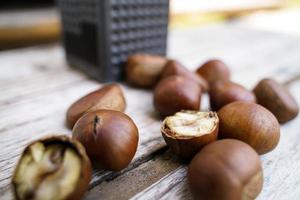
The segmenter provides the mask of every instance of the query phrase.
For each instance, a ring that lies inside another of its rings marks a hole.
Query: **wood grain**
[[[71,131],[66,128],[64,120],[66,110],[70,104],[83,95],[101,86],[101,84],[89,79],[84,75],[68,67],[64,60],[64,55],[61,45],[48,45],[0,52],[0,64],[1,68],[0,79],[0,191],[1,199],[11,199],[10,180],[11,174],[22,151],[29,142],[52,133],[70,135]],[[289,82],[300,74],[299,62],[300,39],[272,33],[249,30],[234,24],[226,25],[216,25],[201,29],[195,29],[171,32],[169,40],[169,55],[180,60],[191,69],[195,70],[198,65],[210,58],[217,57],[226,61],[232,70],[233,80],[241,83],[251,89],[261,77],[270,76],[282,82]],[[125,194],[126,198],[136,194],[135,199],[148,199],[152,195],[164,199],[180,197],[186,199],[191,198],[183,182],[185,169],[184,165],[176,170],[180,163],[163,160],[165,144],[159,131],[161,122],[153,108],[151,91],[134,89],[122,84],[128,105],[126,113],[131,116],[138,126],[140,134],[139,148],[133,162],[124,170],[118,173],[114,173],[107,171],[95,170],[87,197],[89,199],[97,199],[97,195],[107,195],[110,187],[118,187],[122,193],[117,198]],[[288,135],[279,143],[289,147],[282,152],[269,154],[262,158],[266,169],[265,175],[266,183],[262,197],[271,197],[276,199],[283,196],[285,190],[291,190],[291,197],[299,196],[299,191],[296,187],[299,179],[298,147],[296,147],[299,118],[296,120],[282,127],[282,135]],[[294,82],[288,84],[299,101],[300,94]],[[204,96],[202,109],[208,109],[208,96]],[[283,179],[287,185],[281,185],[278,179]],[[288,162],[289,166],[281,166]],[[144,175],[145,170],[151,170]],[[269,192],[277,189],[279,192]],[[171,184],[172,188],[165,186]],[[129,184],[120,185],[124,182]],[[289,157],[289,161],[284,159]]]

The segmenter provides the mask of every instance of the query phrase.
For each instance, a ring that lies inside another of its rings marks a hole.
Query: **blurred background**
[[[284,33],[294,35],[300,35],[300,0],[241,0],[237,1],[233,0],[225,0],[221,1],[215,0],[184,0],[170,0],[170,19],[169,30],[186,29],[196,27],[203,27],[214,23],[243,21],[243,25],[253,28]],[[9,1],[1,1],[0,6],[0,48],[1,50],[44,43],[55,42],[59,42],[61,38],[61,29],[59,12],[54,0],[11,0]]]

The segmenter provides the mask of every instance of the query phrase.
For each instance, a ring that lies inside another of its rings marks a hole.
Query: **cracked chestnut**
[[[282,85],[274,80],[270,79],[262,79],[257,85],[254,89],[253,91],[255,94],[257,99],[257,103],[263,106],[273,113],[279,122],[282,123],[288,122],[297,116],[299,111],[299,107],[297,103],[293,97],[290,93],[287,88],[286,88]]]
[[[82,145],[77,141],[66,136],[55,136],[35,141],[25,148],[18,163],[12,178],[12,183],[16,200],[23,200],[35,199],[40,200],[54,200],[58,199],[65,200],[73,200],[81,199],[88,187],[91,177],[92,170],[90,161]]]
[[[236,83],[229,81],[218,81],[212,85],[209,92],[210,102],[211,109],[215,111],[219,110],[219,109],[227,104],[228,104],[235,101],[241,101],[254,102],[255,104],[256,100],[255,96],[253,93],[242,86]]]
[[[217,140],[218,129],[219,125],[219,120],[217,114],[214,112],[183,111],[182,111],[172,116],[167,117],[163,122],[161,129],[161,132],[167,144],[172,150],[174,153],[183,158],[189,159],[193,157],[202,147],[216,140]]]
[[[258,154],[247,144],[237,140],[226,139],[224,140],[220,140],[207,145],[194,157],[189,166],[188,171],[188,182],[192,193],[195,199],[224,200],[252,200],[256,198],[262,189],[263,183],[263,172],[261,163]]]
[[[225,63],[220,60],[219,60],[213,59],[215,60],[210,60],[205,63],[196,70],[196,73],[205,79],[209,84],[210,85],[217,81],[226,81],[230,80],[230,72],[228,67]]]
[[[228,138],[237,139],[242,141],[248,144],[257,151],[258,154],[264,154],[274,149],[277,145],[279,141],[280,137],[280,126],[277,120],[273,114],[265,108],[259,105],[254,103],[241,101],[237,101],[229,104],[221,108],[218,112],[218,116],[220,121],[219,132],[219,138]]]
[[[66,116],[66,120],[69,127],[72,128],[78,119],[86,113],[89,112],[101,109],[106,109],[119,111],[123,112],[125,110],[126,106],[126,101],[123,93],[121,88],[118,84],[112,83],[113,84],[109,84],[105,85],[101,88],[93,92],[92,92],[81,98],[71,105],[68,110]]]
[[[201,94],[202,96],[201,88],[198,84],[193,81],[181,76],[171,76],[161,80],[157,85],[154,90],[154,105],[156,110],[163,116],[173,115],[175,113],[181,110],[199,110],[201,101]]]
[[[200,76],[190,71],[179,62],[175,60],[169,60],[165,66],[162,71],[161,77],[162,79],[173,75],[177,75],[182,76],[194,81],[199,84],[202,90],[202,91],[206,92],[208,89],[208,85],[207,81]]]
[[[78,120],[73,129],[73,137],[81,142],[86,149],[88,155],[94,165],[108,170],[117,171],[124,169],[131,161],[136,153],[138,141],[138,130],[135,124],[132,119],[125,114],[121,112],[109,110],[97,110],[99,111],[90,112],[85,115]]]

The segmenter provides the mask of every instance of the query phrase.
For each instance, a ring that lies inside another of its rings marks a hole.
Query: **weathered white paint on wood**
[[[66,110],[70,104],[83,95],[99,87],[99,83],[88,79],[82,74],[67,67],[61,46],[56,45],[43,46],[6,51],[0,53],[0,148],[0,195],[4,199],[11,199],[11,192],[9,187],[11,174],[20,155],[25,146],[31,141],[51,133],[61,133],[70,135],[71,131],[66,128],[64,122]],[[206,28],[171,32],[169,52],[170,56],[179,59],[191,69],[195,69],[197,65],[212,57],[218,57],[226,61],[233,72],[233,80],[238,81],[250,89],[261,77],[271,76],[281,81],[286,81],[300,73],[299,63],[300,39],[277,34],[249,30],[231,24],[227,25],[217,25]],[[139,127],[140,133],[140,138],[138,150],[133,162],[127,169],[120,173],[113,173],[106,171],[94,171],[92,185],[101,184],[92,190],[102,189],[104,181],[119,175],[125,176],[141,164],[145,165],[153,153],[165,146],[159,131],[161,123],[154,111],[152,103],[152,95],[150,91],[132,89],[123,85],[128,105],[126,113],[130,115]],[[291,198],[300,193],[297,189],[297,173],[298,165],[294,163],[298,160],[297,147],[286,149],[285,154],[276,154],[265,161],[267,167],[275,169],[270,171],[270,175],[266,169],[266,188],[264,192],[275,190],[280,190],[276,195],[290,187],[295,190],[291,193]],[[161,191],[154,194],[166,199],[180,196],[188,199],[188,189],[177,183],[184,179],[183,167],[171,173],[149,188],[144,188],[145,194],[152,194],[153,190],[159,186]],[[281,170],[281,163],[274,158],[288,155],[291,160],[291,167],[295,170]],[[286,178],[287,186],[273,184],[268,184],[275,170],[278,175],[274,175],[278,178]],[[297,132],[297,120],[283,127],[283,133],[286,126],[291,126],[286,132]],[[164,186],[164,181],[174,184],[173,190]],[[299,92],[292,85],[294,94],[300,96]],[[262,195],[274,197],[272,192]],[[143,192],[135,196],[143,199]],[[207,96],[203,107],[207,108]],[[296,133],[292,141],[297,142]],[[287,137],[287,145],[290,137]]]

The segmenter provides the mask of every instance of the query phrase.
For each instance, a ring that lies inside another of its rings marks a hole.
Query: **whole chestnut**
[[[196,73],[204,78],[209,84],[210,85],[217,81],[226,81],[230,80],[230,72],[228,67],[225,63],[220,60],[213,59],[206,62],[196,70]]]
[[[253,91],[256,96],[257,100],[257,103],[263,106],[273,113],[279,122],[282,123],[288,122],[297,116],[299,111],[299,107],[297,103],[293,97],[290,93],[287,88],[286,88],[282,85],[274,80],[266,78],[266,79],[261,80],[254,89]]]
[[[263,173],[260,159],[256,152],[247,144],[237,140],[225,139],[211,143],[206,146],[194,157],[189,166],[188,171],[188,182],[192,193],[195,199],[224,200],[252,200],[256,198],[262,189],[263,183]]]
[[[256,150],[258,154],[264,154],[274,149],[277,145],[279,141],[280,137],[280,126],[277,120],[273,114],[269,111],[263,107],[257,104],[249,102],[238,101],[229,104],[221,108],[218,112],[218,116],[220,121],[219,132],[219,138],[231,138],[240,140],[248,144]]]
[[[135,54],[133,55],[128,57],[125,68],[125,70],[127,82],[133,86],[137,87],[148,88],[153,87],[159,80],[161,73],[161,72],[167,61],[168,60],[164,57],[156,55],[144,54]]]
[[[161,132],[168,146],[172,149],[175,154],[184,158],[189,159],[193,157],[202,147],[216,140],[217,140],[218,129],[219,125],[219,120],[217,114],[214,112],[183,111],[182,111],[172,116],[167,117],[163,122],[161,129]]]
[[[88,155],[91,160],[96,167],[100,167],[107,170],[118,171],[124,169],[131,161],[136,153],[139,135],[138,134],[138,130],[135,124],[132,119],[125,114],[121,112],[109,110],[97,110],[99,111],[90,112],[86,114],[78,120],[73,129],[73,137],[81,142],[86,149]]]
[[[154,90],[154,105],[156,109],[160,114],[164,116],[171,115],[181,110],[199,110],[201,99],[201,94],[202,94],[200,86],[195,82],[184,77],[178,76],[171,76],[161,80],[157,85]]]
[[[208,89],[208,85],[207,81],[200,76],[190,71],[186,68],[179,62],[175,60],[169,60],[166,64],[162,71],[161,78],[162,79],[170,76],[177,75],[182,76],[194,81],[199,84],[203,92],[206,92]]]
[[[72,129],[74,125],[78,119],[86,113],[89,112],[101,109],[106,109],[120,111],[124,111],[126,107],[126,101],[123,93],[121,88],[118,84],[112,83],[113,84],[109,84],[105,85],[101,88],[93,92],[92,92],[81,98],[71,105],[67,111],[66,118],[67,125]]]
[[[35,141],[25,148],[18,163],[12,178],[12,182],[15,198],[19,200],[37,199],[41,200],[56,199],[66,200],[71,199],[77,200],[82,198],[88,187],[91,177],[92,170],[90,161],[82,145],[78,141],[71,139],[66,136],[55,136]]]
[[[242,86],[236,83],[234,83],[230,81],[218,81],[212,85],[209,92],[210,102],[211,109],[216,111],[218,110],[225,105],[235,101],[243,101],[254,102],[255,104],[256,100],[255,96],[253,93]]]

